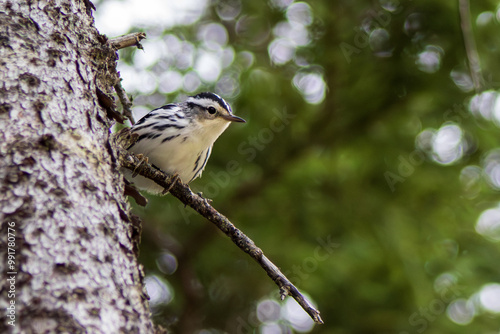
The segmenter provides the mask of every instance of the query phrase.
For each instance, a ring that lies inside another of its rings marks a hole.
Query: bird
[[[188,184],[201,175],[211,154],[214,143],[217,139],[228,127],[232,122],[245,123],[244,119],[233,114],[231,107],[223,98],[213,92],[203,92],[196,95],[187,97],[186,101],[164,105],[149,112],[130,128],[130,132],[137,137],[136,141],[127,148],[128,152],[135,154],[142,154],[154,166],[171,175],[175,175],[184,183]],[[164,189],[153,181],[137,174],[132,180],[132,171],[124,170],[126,177],[139,189],[154,194],[164,193]]]

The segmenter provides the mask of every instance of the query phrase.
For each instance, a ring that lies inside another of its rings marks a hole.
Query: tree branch
[[[140,41],[146,38],[146,34],[142,32],[136,32],[138,33],[133,33],[117,37],[109,40],[109,42],[114,49],[118,50],[127,47],[131,46],[135,46],[139,49],[143,49],[142,44],[141,46]]]
[[[461,28],[466,52],[469,65],[469,69],[470,73],[476,92],[480,92],[483,88],[484,82],[482,75],[479,56],[473,34],[471,21],[470,14],[470,5],[469,0],[459,0],[459,8],[461,24]]]
[[[132,107],[132,103],[129,99],[126,93],[121,84],[121,81],[114,85],[115,92],[116,92],[122,106],[123,109],[122,114],[128,118],[132,125],[135,124],[135,120],[134,120],[131,107]]]
[[[276,265],[271,262],[249,237],[231,223],[228,218],[223,215],[210,205],[208,200],[199,195],[192,192],[188,185],[184,184],[175,176],[171,176],[156,168],[142,159],[131,154],[123,148],[129,143],[134,140],[128,127],[115,134],[113,138],[114,144],[121,166],[150,179],[166,189],[184,204],[191,207],[201,215],[214,224],[223,232],[242,250],[253,258],[265,270],[267,274],[279,287],[282,301],[288,295],[292,296],[317,324],[323,324],[319,311],[300,292],[279,269]]]
[[[142,32],[137,32],[118,37],[108,40],[108,42],[114,50],[118,50],[126,47],[135,46],[139,49],[143,50],[143,46],[140,43],[140,41],[146,38],[146,34]],[[120,81],[113,86],[117,94],[123,108],[123,115],[129,119],[132,124],[135,124],[131,108],[132,104],[129,99],[125,91],[122,86]]]

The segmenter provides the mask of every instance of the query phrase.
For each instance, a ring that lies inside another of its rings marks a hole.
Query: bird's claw
[[[140,160],[136,167],[134,169],[132,176],[132,178],[134,178],[138,175],[139,171],[139,168],[141,168],[143,164],[144,163],[148,163],[148,157],[147,157],[142,154],[137,154],[136,157]]]
[[[162,190],[162,195],[166,195],[172,188],[175,184],[176,182],[180,180],[179,174],[177,173],[176,172],[173,176],[169,177],[170,179],[170,184],[168,188],[164,188],[163,192]],[[167,177],[166,181],[168,179]]]

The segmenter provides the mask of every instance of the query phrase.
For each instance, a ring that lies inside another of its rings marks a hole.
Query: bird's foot
[[[147,164],[149,162],[147,157],[142,154],[137,154],[136,157],[140,160],[136,167],[134,169],[132,176],[132,178],[134,178],[138,175],[139,171],[139,168],[141,168],[144,162],[145,163]]]
[[[179,174],[177,173],[174,174],[174,175],[170,177],[170,184],[168,188],[164,188],[163,192],[162,190],[162,195],[166,195],[172,188],[175,184],[176,182],[180,180]],[[168,177],[166,180],[167,181]]]

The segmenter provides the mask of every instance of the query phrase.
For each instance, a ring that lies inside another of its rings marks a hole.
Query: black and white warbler
[[[141,154],[147,157],[149,162],[164,171],[172,175],[178,175],[182,182],[188,183],[200,176],[208,160],[215,140],[221,135],[231,122],[245,122],[245,120],[232,114],[230,106],[219,96],[210,92],[205,92],[197,95],[188,97],[185,102],[169,104],[153,110],[140,119],[136,124],[131,127],[131,132],[138,135],[137,141],[127,149],[130,153]],[[132,180],[130,177],[132,172],[126,172],[127,177],[140,189],[153,193],[161,193],[164,189],[152,181],[139,175]]]

